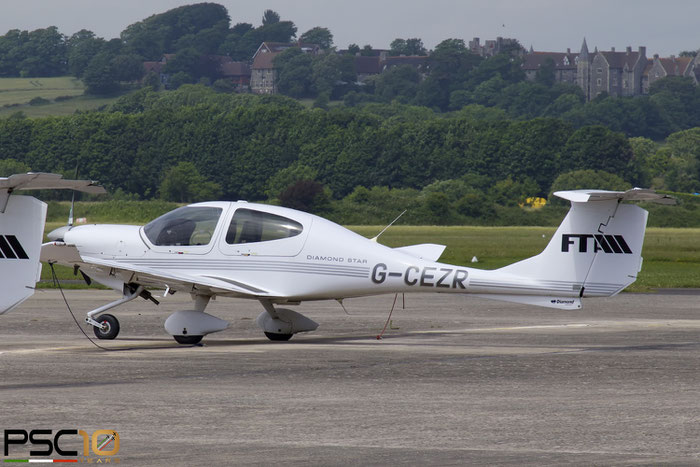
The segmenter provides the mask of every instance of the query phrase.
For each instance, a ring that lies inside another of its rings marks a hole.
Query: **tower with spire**
[[[590,91],[590,77],[592,56],[589,53],[585,37],[584,38],[578,58],[577,67],[577,84],[583,91],[586,101],[591,100]]]

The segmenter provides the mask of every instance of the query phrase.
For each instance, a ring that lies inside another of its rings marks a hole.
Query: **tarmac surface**
[[[163,299],[160,306],[138,299],[114,310],[123,330],[115,341],[99,341],[109,352],[95,347],[79,332],[57,290],[41,290],[16,311],[0,316],[0,424],[2,429],[59,429],[117,430],[121,446],[114,456],[84,456],[80,436],[62,436],[60,448],[79,450],[79,460],[127,465],[267,465],[275,462],[296,465],[384,465],[388,464],[487,465],[659,465],[700,465],[700,294],[624,294],[611,299],[588,299],[579,311],[559,311],[453,295],[425,294],[407,295],[403,310],[400,297],[383,340],[377,340],[392,305],[393,295],[344,301],[347,313],[335,302],[304,303],[294,309],[321,323],[317,332],[296,335],[289,343],[269,342],[253,322],[263,308],[254,301],[217,299],[206,311],[232,323],[228,330],[205,337],[203,346],[180,346],[166,334],[162,324],[172,311],[191,308],[189,296],[179,294]],[[118,297],[111,291],[69,290],[65,293],[79,322],[86,312]],[[10,458],[28,458],[30,449],[44,449],[46,445],[8,445]]]

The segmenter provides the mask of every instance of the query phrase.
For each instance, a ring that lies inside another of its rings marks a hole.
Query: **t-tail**
[[[13,194],[20,190],[59,189],[72,189],[94,194],[105,193],[104,188],[94,185],[94,182],[81,180],[63,180],[61,175],[42,173],[27,173],[0,179],[0,314],[10,311],[32,295],[41,273],[40,255],[47,208],[46,204],[31,196],[20,196]]]
[[[581,298],[614,296],[635,281],[642,265],[642,251],[648,212],[636,205],[623,203],[623,201],[652,201],[664,204],[673,204],[675,199],[647,190],[635,188],[624,192],[593,190],[560,191],[553,194],[571,202],[570,210],[547,246],[540,254],[497,270],[500,275],[513,284],[511,295],[498,295],[480,294],[484,297],[556,308],[571,309],[581,308]]]

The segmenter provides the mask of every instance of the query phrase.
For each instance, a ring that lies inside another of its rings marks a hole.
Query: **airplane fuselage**
[[[581,287],[571,282],[544,282],[529,278],[432,261],[420,257],[421,247],[411,253],[379,244],[320,217],[279,207],[241,202],[213,202],[194,205],[220,209],[222,214],[201,233],[203,244],[174,244],[160,245],[147,235],[147,227],[120,225],[88,225],[75,227],[65,233],[65,242],[76,246],[81,257],[105,260],[127,270],[136,270],[135,277],[120,277],[125,282],[132,280],[163,288],[178,289],[166,279],[149,280],[148,270],[190,276],[241,289],[243,293],[211,289],[214,295],[267,297],[278,303],[355,297],[385,293],[418,292],[537,295],[549,294],[559,297],[579,297]],[[300,226],[294,236],[264,241],[238,242],[230,234],[236,212],[241,209],[266,213],[286,219]]]

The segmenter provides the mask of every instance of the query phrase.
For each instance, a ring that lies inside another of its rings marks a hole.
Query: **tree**
[[[10,77],[19,76],[19,64],[23,58],[22,51],[22,47],[29,39],[29,35],[28,31],[22,31],[14,29],[7,32],[4,36],[0,36],[0,76]]]
[[[160,197],[164,200],[184,203],[188,203],[216,199],[221,195],[221,188],[219,184],[206,180],[191,162],[180,162],[175,166],[168,170],[160,186]]]
[[[190,47],[178,51],[173,58],[168,61],[163,70],[164,73],[173,74],[180,72],[184,72],[194,77],[198,77],[198,69],[201,55],[194,47]]]
[[[347,92],[349,86],[357,80],[357,75],[354,69],[354,62],[352,57],[339,55],[333,53],[317,56],[312,56],[312,75],[314,91],[318,94],[325,94],[329,97],[340,98]]]
[[[104,52],[101,52],[93,57],[86,68],[83,74],[83,81],[86,86],[86,93],[97,95],[108,95],[119,91],[119,84],[116,78],[112,63],[112,59],[110,55]]]
[[[265,10],[262,18],[262,25],[265,26],[277,23],[280,21],[280,15],[274,11],[270,9],[266,9],[268,10]]]
[[[495,182],[489,191],[489,195],[493,201],[502,206],[516,206],[524,201],[529,197],[536,195],[540,192],[540,187],[535,181],[526,176],[522,181],[513,179],[509,177],[506,179]]]
[[[501,93],[509,84],[498,74],[481,83],[473,90],[472,97],[473,102],[482,105],[492,107],[497,105],[501,99]]]
[[[365,44],[360,52],[360,54],[363,56],[374,56],[375,54],[374,50],[371,45],[367,44],[366,45]]]
[[[287,43],[291,42],[296,36],[297,29],[293,22],[289,21],[280,21],[275,23],[262,26],[256,30],[261,40],[260,42],[267,41]],[[255,47],[259,46],[259,42]]]
[[[602,170],[625,177],[628,171],[628,167],[633,155],[632,150],[629,143],[623,134],[613,132],[601,125],[594,125],[581,128],[572,134],[564,147],[562,165],[563,169],[574,170],[582,170],[587,169]]]
[[[170,76],[169,81],[168,79],[167,87],[171,89],[177,89],[186,84],[193,84],[197,81],[193,76],[188,73],[183,71],[180,71]]]
[[[81,78],[90,61],[102,48],[105,44],[104,39],[96,37],[92,31],[83,29],[72,35],[67,41],[68,51],[68,71],[77,78]]]
[[[660,108],[664,116],[668,118],[675,129],[685,129],[700,125],[700,92],[690,77],[670,76],[654,82],[650,87],[651,100]]]
[[[361,49],[360,48],[357,44],[353,43],[348,46],[348,54],[352,55],[356,55],[360,53]]]
[[[111,60],[111,66],[114,73],[114,76],[117,81],[128,82],[138,81],[144,76],[145,72],[142,60],[137,56],[132,54],[128,55],[122,54],[124,55],[118,55]]]
[[[201,3],[178,7],[157,15],[153,15],[141,21],[129,25],[121,34],[121,39],[125,45],[128,53],[134,53],[143,57],[148,60],[159,60],[164,53],[169,53],[177,49],[174,45],[185,36],[190,36],[191,43],[186,46],[203,46],[207,52],[217,50],[219,45],[211,43],[212,35],[216,37],[215,41],[223,41],[230,22],[227,10],[224,6],[214,3]]]
[[[389,54],[395,56],[399,55],[412,56],[423,56],[428,54],[420,38],[414,38],[404,39],[398,38],[391,42]]]
[[[246,60],[251,57],[242,57],[238,55],[240,45],[239,43],[245,34],[254,29],[252,24],[248,23],[236,23],[228,32],[228,33],[219,47],[218,54],[227,55],[236,60]]]
[[[274,58],[274,63],[278,70],[278,88],[279,92],[285,95],[296,98],[313,96],[315,93],[313,78],[312,64],[313,60],[312,56],[303,52],[297,46],[284,51]]]
[[[700,191],[700,127],[678,132],[671,135],[666,139],[666,145],[659,151],[666,157],[667,163],[665,181],[667,188],[675,191],[679,191],[695,193]]]
[[[300,42],[307,43],[316,44],[320,46],[320,48],[325,50],[333,47],[333,35],[328,28],[319,27],[315,27],[302,34],[299,38]]]
[[[318,173],[315,169],[303,164],[296,163],[280,170],[273,176],[268,179],[267,186],[265,192],[269,199],[279,198],[280,194],[290,186],[301,180],[315,180]]]
[[[390,69],[377,76],[375,80],[375,95],[384,101],[389,102],[395,98],[400,97],[409,100],[414,98],[417,92],[420,81],[420,75],[413,66],[407,65],[402,65]]]
[[[20,53],[24,57],[18,65],[21,76],[33,77],[42,76],[59,76],[66,72],[67,55],[66,40],[65,36],[59,32],[55,25],[44,29],[39,29],[32,31],[28,34],[28,40],[22,44]]]
[[[545,86],[550,87],[555,84],[555,64],[554,60],[550,57],[546,57],[544,61],[536,72],[535,81],[536,82]]]
[[[480,62],[474,67],[470,74],[468,82],[468,88],[472,88],[485,81],[499,75],[505,81],[511,84],[517,83],[525,79],[525,75],[520,66],[520,60],[509,55],[501,53]]]
[[[507,110],[511,116],[525,118],[534,118],[542,115],[546,107],[551,103],[552,99],[549,89],[541,84],[528,81],[523,81],[510,85],[503,89],[497,100],[498,106]]]
[[[313,212],[318,213],[323,211],[328,208],[329,202],[329,198],[322,184],[313,180],[300,180],[291,185],[279,195],[282,206],[307,212]]]
[[[31,170],[29,166],[22,162],[16,160],[12,158],[5,159],[0,159],[0,177],[9,177],[10,175],[17,174],[26,173]]]
[[[470,71],[482,59],[476,55],[471,53],[462,39],[446,39],[436,46],[428,59],[428,66],[431,74],[422,82],[416,99],[419,104],[431,107],[437,107],[444,111],[448,109],[451,92],[463,88],[464,82]]]
[[[583,105],[583,101],[582,97],[572,94],[562,94],[544,109],[543,114],[544,116],[553,117],[560,117],[567,113],[579,108]]]

